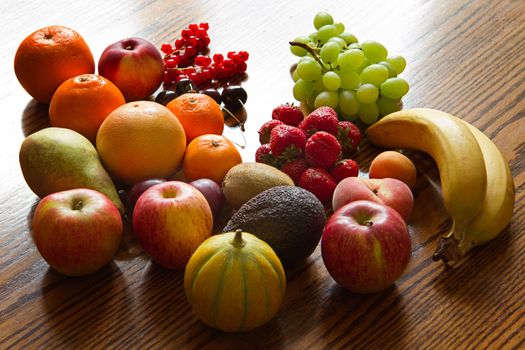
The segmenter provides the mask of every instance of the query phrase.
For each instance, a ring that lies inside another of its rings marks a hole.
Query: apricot
[[[377,155],[372,161],[369,170],[369,177],[378,179],[383,178],[394,178],[402,181],[411,188],[415,187],[417,174],[416,168],[411,160],[400,152],[392,151],[386,151]]]

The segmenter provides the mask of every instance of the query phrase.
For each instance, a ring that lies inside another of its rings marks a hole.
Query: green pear
[[[90,141],[81,134],[67,128],[49,127],[34,133],[27,137],[22,143],[19,155],[19,159],[23,175],[27,184],[36,195],[41,198],[56,192],[78,188],[89,188],[103,193],[116,205],[120,212],[124,214],[124,208],[113,182],[101,163],[96,149]]]

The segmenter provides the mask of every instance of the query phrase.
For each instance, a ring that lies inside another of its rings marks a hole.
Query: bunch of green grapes
[[[409,91],[409,84],[404,79],[396,77],[405,70],[406,60],[400,56],[389,56],[386,48],[380,43],[373,41],[366,41],[359,43],[354,35],[346,31],[343,23],[335,23],[331,15],[326,12],[318,12],[314,18],[314,26],[317,31],[307,36],[296,37],[291,44],[290,50],[295,55],[300,57],[292,76],[294,81],[293,94],[295,99],[308,105],[310,109],[326,106],[334,108],[342,118],[349,120],[361,119],[365,124],[372,124],[382,116],[401,109],[401,98]]]

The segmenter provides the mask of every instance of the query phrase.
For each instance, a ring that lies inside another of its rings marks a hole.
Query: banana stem
[[[454,231],[453,229],[444,236],[440,237],[436,250],[432,257],[433,261],[437,261],[442,260],[446,265],[449,261],[453,261],[460,260],[462,256],[461,252],[458,246],[459,241],[454,237]]]

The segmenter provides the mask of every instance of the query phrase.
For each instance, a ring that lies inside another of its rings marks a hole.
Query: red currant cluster
[[[195,24],[191,24],[186,28],[181,31],[181,38],[175,40],[174,45],[168,44],[164,44],[161,46],[161,50],[165,55],[164,60],[167,68],[182,67],[186,67],[190,65],[195,56],[196,56],[200,53],[207,53],[210,40],[207,31],[209,27],[208,23],[200,23],[199,25]]]
[[[211,57],[207,55],[210,41],[207,31],[209,27],[207,23],[191,24],[187,28],[182,30],[180,39],[175,40],[174,48],[171,44],[163,44],[161,49],[164,54],[165,69],[164,80],[164,87],[168,88],[182,79],[190,79],[198,88],[216,81],[221,81],[233,78],[246,72],[247,66],[246,62],[249,56],[248,52],[244,51],[235,52],[233,51],[228,52],[226,58],[221,54],[215,54]]]

